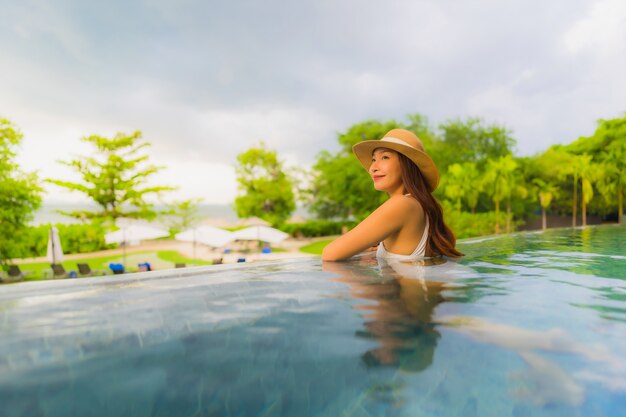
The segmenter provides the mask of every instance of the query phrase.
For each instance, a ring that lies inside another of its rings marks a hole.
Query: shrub
[[[66,254],[91,252],[110,248],[115,245],[106,245],[104,237],[106,230],[101,224],[95,223],[90,224],[56,224],[59,234],[63,251]],[[27,227],[24,232],[16,254],[18,258],[25,258],[45,256],[47,251],[47,245],[50,229],[50,225],[41,225]]]
[[[349,230],[355,226],[358,223],[354,221],[338,221],[316,220],[310,220],[305,223],[297,224],[285,224],[280,227],[280,229],[294,237],[316,237],[342,234],[342,228],[345,227]]]

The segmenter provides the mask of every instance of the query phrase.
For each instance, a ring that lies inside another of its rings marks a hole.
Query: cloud
[[[169,178],[182,185],[190,174],[187,165],[228,176],[226,168],[233,165],[236,154],[261,141],[300,164],[310,164],[319,151],[337,149],[336,134],[367,118],[402,120],[407,113],[422,112],[436,124],[448,118],[478,116],[513,129],[521,155],[537,152],[552,143],[564,143],[592,133],[597,119],[619,116],[625,110],[623,99],[613,92],[626,90],[625,8],[619,0],[545,2],[480,0],[467,3],[444,1],[373,1],[364,7],[362,1],[268,2],[247,1],[212,3],[198,1],[110,2],[91,4],[70,0],[45,6],[31,0],[3,6],[4,25],[0,26],[0,50],[4,51],[0,74],[0,114],[16,122],[26,134],[22,159],[48,176],[62,174],[52,160],[64,155],[58,149],[80,149],[78,137],[92,133],[111,135],[119,131],[143,130],[155,159],[168,166]],[[216,190],[200,194],[213,201],[219,197]],[[180,193],[189,198],[194,190]]]

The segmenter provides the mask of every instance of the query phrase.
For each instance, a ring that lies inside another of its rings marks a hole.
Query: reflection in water
[[[369,368],[387,366],[407,372],[421,372],[433,365],[434,353],[441,339],[444,329],[461,333],[478,342],[516,353],[526,366],[514,372],[507,371],[509,393],[519,401],[538,407],[554,405],[581,406],[587,396],[584,381],[600,382],[613,391],[622,391],[626,383],[623,374],[626,370],[626,362],[612,354],[606,347],[587,344],[575,339],[564,328],[556,327],[546,330],[533,330],[471,316],[442,316],[436,313],[437,307],[445,302],[458,303],[460,286],[474,277],[474,271],[455,262],[442,260],[425,260],[421,262],[378,261],[375,257],[364,257],[350,263],[328,262],[323,264],[323,270],[340,274],[336,281],[350,285],[350,295],[357,301],[355,308],[361,310],[365,320],[364,329],[355,334],[360,337],[376,340],[377,346],[361,354],[362,362]],[[570,354],[592,365],[573,373],[548,353]]]
[[[445,300],[442,292],[446,287],[446,281],[428,281],[424,278],[428,269],[448,262],[441,259],[429,259],[421,261],[404,262],[396,261],[389,262],[366,256],[354,262],[347,263],[335,262],[324,262],[324,271],[335,272],[341,275],[335,281],[349,284],[351,295],[358,300],[368,300],[358,304],[356,308],[364,311],[363,316],[366,320],[364,330],[357,332],[357,336],[376,340],[379,346],[364,353],[362,359],[366,367],[393,366],[406,371],[419,372],[429,367],[432,363],[435,349],[440,336],[433,321],[433,314],[436,307]]]
[[[611,390],[625,390],[626,380],[623,375],[626,370],[626,361],[612,354],[604,345],[589,345],[574,339],[564,330],[559,327],[541,331],[525,329],[513,326],[465,316],[466,317],[443,317],[436,320],[441,324],[465,334],[482,343],[487,343],[518,353],[528,367],[510,375],[511,379],[518,381],[521,385],[513,394],[537,406],[560,404],[580,406],[585,398],[585,390],[580,380],[592,380],[603,383]],[[574,354],[593,364],[592,368],[578,372],[574,376],[556,363],[538,352],[553,352]]]

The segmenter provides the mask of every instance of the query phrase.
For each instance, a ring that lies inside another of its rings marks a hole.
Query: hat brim
[[[416,164],[422,174],[433,191],[436,189],[439,183],[439,173],[433,160],[426,153],[412,147],[393,142],[377,140],[369,140],[355,144],[352,149],[354,153],[367,172],[370,168],[373,151],[378,148],[387,148],[403,154]]]

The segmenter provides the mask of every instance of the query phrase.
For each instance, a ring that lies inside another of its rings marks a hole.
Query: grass
[[[320,240],[307,245],[301,247],[299,251],[306,253],[318,255],[321,255],[324,248],[326,246],[331,242],[333,241],[333,239],[329,239],[327,240]]]
[[[137,264],[143,262],[149,262],[154,270],[174,268],[175,263],[184,263],[188,265],[210,265],[211,261],[196,260],[182,256],[179,252],[172,250],[167,251],[151,251],[132,253],[127,254],[126,259],[127,271],[134,272],[138,270]],[[118,254],[116,255],[97,257],[88,257],[63,261],[61,263],[67,272],[73,271],[77,271],[77,263],[85,263],[89,264],[92,270],[100,270],[110,272],[108,265],[110,263],[124,263],[123,255]],[[20,263],[19,266],[22,272],[26,274],[25,280],[39,280],[51,277],[51,271],[49,262],[34,262],[30,263]]]

